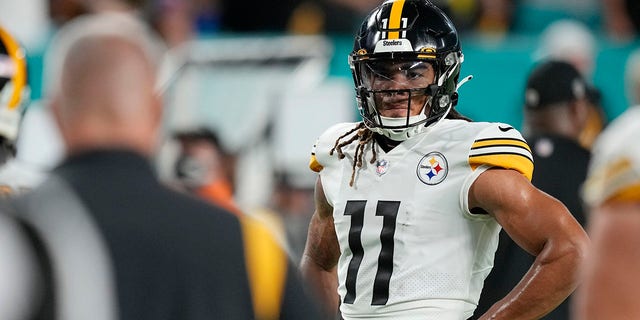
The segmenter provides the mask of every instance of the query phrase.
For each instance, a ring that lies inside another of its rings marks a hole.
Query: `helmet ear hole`
[[[455,107],[457,105],[459,96],[458,92],[454,92],[451,97],[451,101],[452,107]]]
[[[426,89],[426,94],[432,97],[434,97],[437,95],[439,88],[440,87],[436,84],[430,84]]]

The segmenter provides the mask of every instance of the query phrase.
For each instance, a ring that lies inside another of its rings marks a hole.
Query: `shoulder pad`
[[[533,158],[530,148],[518,130],[511,125],[500,123],[492,123],[491,125],[479,132],[470,149],[468,161],[470,166],[474,169],[482,165],[487,165],[493,167],[499,167],[516,170],[521,173],[530,180],[532,179],[533,167]]]
[[[310,169],[316,172],[320,172],[324,167],[328,165],[329,160],[329,154],[335,143],[338,138],[355,128],[359,123],[340,123],[331,127],[321,134],[312,148],[309,164]]]
[[[588,176],[583,186],[582,193],[583,200],[590,206],[596,206],[606,202],[617,202],[640,201],[640,143],[629,143],[640,136],[640,128],[637,124],[637,120],[640,115],[640,107],[634,107],[629,109],[614,120],[597,139],[592,151],[592,156]]]

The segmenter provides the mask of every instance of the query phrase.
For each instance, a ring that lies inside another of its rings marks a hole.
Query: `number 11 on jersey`
[[[380,234],[381,249],[378,257],[377,270],[373,286],[373,295],[371,305],[385,305],[389,297],[389,284],[393,269],[394,237],[396,226],[396,220],[400,205],[400,201],[377,201],[375,216],[383,216],[383,225]],[[344,214],[351,217],[351,222],[348,239],[349,247],[353,255],[348,267],[345,285],[347,292],[343,300],[344,303],[353,304],[356,297],[356,288],[357,274],[364,255],[364,249],[361,240],[361,235],[364,222],[366,200],[351,200],[346,203]]]

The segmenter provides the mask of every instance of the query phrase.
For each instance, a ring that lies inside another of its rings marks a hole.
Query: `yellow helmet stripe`
[[[391,11],[389,19],[389,29],[399,29],[401,25],[402,11],[405,1],[406,0],[398,0],[400,1],[395,1],[392,5]],[[399,39],[399,31],[388,32],[388,39]]]
[[[5,44],[7,51],[15,66],[16,72],[13,78],[14,91],[13,91],[8,104],[9,109],[16,109],[20,104],[22,92],[26,84],[27,75],[25,54],[18,43],[2,28],[0,28],[0,37]]]

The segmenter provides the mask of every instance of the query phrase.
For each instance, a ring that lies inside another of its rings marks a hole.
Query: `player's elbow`
[[[590,242],[586,233],[582,229],[580,232],[576,232],[564,238],[560,239],[551,240],[547,243],[547,247],[543,250],[548,252],[541,261],[541,264],[546,265],[544,264],[558,263],[563,266],[570,274],[577,276],[579,269],[586,259],[590,249]],[[573,277],[575,281],[577,282],[577,277]]]
[[[571,262],[570,264],[576,268],[576,269],[580,267],[585,261],[589,252],[590,244],[589,238],[584,234],[573,237],[563,245],[561,253],[563,257]]]
[[[574,229],[575,231],[571,233],[566,239],[562,247],[562,251],[564,255],[571,259],[574,263],[572,264],[579,266],[584,263],[590,251],[591,244],[588,236],[585,230],[578,225]]]
[[[558,220],[553,232],[550,235],[545,244],[543,251],[545,251],[549,254],[544,255],[548,263],[558,260],[569,268],[577,270],[580,266],[585,261],[590,250],[590,241],[586,232],[574,218],[567,212],[562,219]]]

